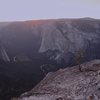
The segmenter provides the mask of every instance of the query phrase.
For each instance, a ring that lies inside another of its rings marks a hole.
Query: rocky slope
[[[0,28],[0,39],[2,42],[9,56],[10,60],[13,60],[14,57],[19,55],[23,55],[32,60],[39,57],[38,56],[38,55],[43,54],[45,54],[45,59],[47,56],[49,61],[50,60],[54,61],[58,63],[62,63],[62,61],[66,63],[66,65],[68,65],[73,62],[74,64],[74,57],[76,52],[83,50],[85,53],[85,61],[94,59],[99,58],[100,58],[99,52],[100,48],[100,20],[89,18],[82,18],[78,19],[64,19],[46,20],[40,20],[36,21],[30,20],[32,21],[13,22],[4,24],[2,28]]]
[[[70,67],[72,68],[67,68],[62,70],[62,69],[54,73],[49,73],[35,88],[30,91],[23,94],[21,96],[18,100],[100,100],[100,60],[94,60],[83,64],[81,64],[82,72],[79,71],[78,66]]]

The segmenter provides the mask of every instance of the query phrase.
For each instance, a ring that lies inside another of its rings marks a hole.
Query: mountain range
[[[21,93],[29,90],[42,80],[48,72],[53,72],[64,68],[73,66],[85,62],[96,59],[100,59],[100,21],[99,19],[87,18],[78,18],[76,19],[59,19],[39,20],[20,21],[8,22],[0,22],[0,81],[1,79],[0,87],[1,91],[0,93],[4,93],[4,94],[0,94],[0,98],[2,96],[5,98],[5,93],[8,97],[9,94],[10,98],[14,92],[14,96],[18,95]],[[5,100],[9,99],[7,98],[5,99],[1,98],[0,99]],[[9,80],[9,82],[8,83],[4,80]],[[20,88],[23,86],[23,89]],[[23,76],[27,76],[27,78],[25,77]],[[14,85],[11,84],[14,83]],[[10,93],[7,92],[10,91]],[[18,80],[23,80],[21,81]]]

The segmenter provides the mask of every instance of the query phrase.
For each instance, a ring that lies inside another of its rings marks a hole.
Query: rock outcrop
[[[35,88],[30,91],[23,94],[22,94],[18,100],[100,100],[100,60],[94,60],[83,64],[81,64],[82,72],[80,72],[78,66],[70,67],[72,68],[67,68],[62,70],[62,69],[54,73],[49,73]]]

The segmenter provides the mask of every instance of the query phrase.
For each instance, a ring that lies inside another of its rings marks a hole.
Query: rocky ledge
[[[78,65],[73,67],[64,69],[60,69],[60,70],[53,73],[49,73],[35,88],[30,91],[25,93],[20,96],[18,100],[100,100],[100,60],[95,60],[82,64],[81,65],[82,72],[79,71],[79,67]]]

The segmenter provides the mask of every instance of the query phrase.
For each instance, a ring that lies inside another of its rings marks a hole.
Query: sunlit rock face
[[[78,66],[75,66],[71,68],[67,68],[53,73],[49,73],[37,86],[30,91],[23,94],[22,94],[18,100],[100,100],[100,60],[94,60],[83,64],[81,64],[82,72],[80,72]]]
[[[10,60],[6,52],[6,51],[1,42],[0,43],[0,61],[9,62],[10,62]]]
[[[8,56],[9,54],[11,60],[17,55],[23,54],[23,53],[32,60],[41,54],[45,54],[48,58],[50,60],[52,60],[58,63],[60,63],[63,61],[67,64],[70,62],[74,62],[74,57],[76,52],[80,51],[84,51],[85,53],[85,58],[86,60],[90,60],[98,58],[100,58],[100,53],[99,55],[100,47],[100,20],[98,20],[90,18],[83,18],[79,19],[64,19],[46,20],[39,20],[35,21],[31,20],[32,21],[13,22],[4,24],[0,30],[0,38],[8,53]]]

